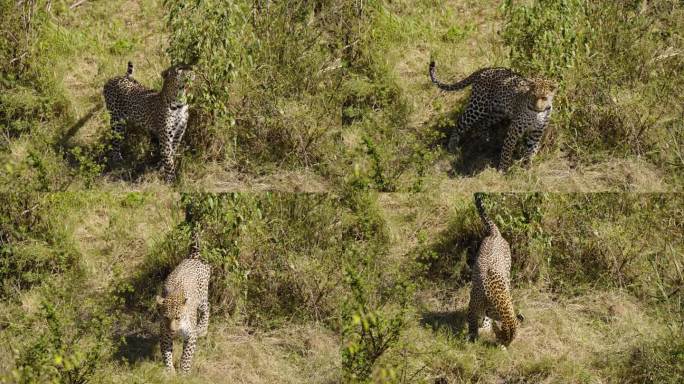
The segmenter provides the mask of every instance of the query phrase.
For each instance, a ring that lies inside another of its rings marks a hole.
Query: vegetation
[[[122,165],[110,170],[106,157],[110,139],[108,116],[102,105],[101,88],[106,79],[124,72],[127,60],[135,61],[137,79],[150,87],[159,87],[161,70],[175,61],[195,64],[195,78],[188,92],[193,112],[180,160],[180,188],[241,189],[255,180],[276,189],[333,190],[351,184],[384,192],[422,190],[437,187],[477,190],[484,184],[501,190],[673,190],[682,184],[682,108],[677,96],[681,93],[682,37],[677,27],[684,19],[681,3],[667,0],[605,4],[569,1],[515,3],[471,2],[340,1],[336,2],[162,1],[83,3],[73,9],[68,1],[2,1],[2,106],[0,112],[2,176],[3,185],[30,185],[32,190],[55,190],[88,188],[129,189],[132,181],[150,190],[161,184],[155,173],[158,156],[155,144],[144,130],[131,130]],[[557,80],[561,86],[542,155],[528,171],[517,167],[507,177],[487,170],[495,161],[504,127],[491,143],[479,142],[478,135],[455,157],[442,148],[466,94],[445,94],[429,86],[425,68],[431,57],[435,58],[444,78],[460,77],[484,65],[509,65],[527,75],[541,75]]]
[[[201,341],[191,381],[219,381],[248,377],[248,382],[431,382],[441,377],[451,382],[540,381],[677,382],[684,377],[681,369],[684,297],[682,290],[682,196],[678,194],[489,194],[486,205],[513,247],[513,295],[516,307],[528,318],[507,353],[492,346],[493,336],[486,331],[477,343],[466,343],[465,312],[467,308],[471,259],[483,233],[470,195],[453,194],[446,201],[437,194],[377,194],[350,190],[341,195],[276,193],[187,194],[139,193],[65,193],[20,197],[2,196],[3,218],[16,206],[33,207],[24,219],[3,222],[2,259],[4,309],[0,322],[0,375],[6,382],[161,382],[166,380],[159,357],[154,299],[167,275],[189,250],[188,211],[202,230],[202,257],[213,266],[210,298],[213,312],[208,339]],[[53,264],[34,263],[29,260],[51,260]]]
[[[684,106],[683,5],[673,0],[602,2],[564,0],[512,2],[456,0],[226,1],[143,0],[139,1],[0,0],[0,383],[159,383],[163,382],[336,383],[598,382],[613,383],[676,383],[684,381],[684,294],[683,181]],[[524,74],[554,78],[560,86],[543,148],[528,170],[516,163],[506,176],[493,170],[505,129],[497,126],[487,143],[474,131],[458,154],[447,153],[444,145],[469,92],[442,93],[428,82],[427,64],[436,59],[440,78],[459,79],[483,66],[509,66]],[[135,64],[135,79],[158,90],[161,71],[173,63],[193,64],[194,77],[189,85],[190,121],[180,152],[178,182],[167,185],[158,176],[156,143],[142,127],[128,129],[123,163],[112,167],[107,158],[111,135],[101,93],[106,79],[123,74],[128,60]],[[154,298],[169,272],[188,254],[191,224],[202,228],[202,258],[212,265],[210,337],[200,340],[191,376],[170,376],[162,369]],[[466,312],[472,261],[483,234],[470,192],[488,191],[486,206],[513,248],[512,288],[515,306],[527,318],[507,352],[496,347],[487,331],[475,344],[466,342]]]

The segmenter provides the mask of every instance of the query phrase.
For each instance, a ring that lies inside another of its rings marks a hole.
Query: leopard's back
[[[147,88],[131,77],[127,75],[110,79],[105,85],[103,92],[107,109],[109,110],[113,117],[123,119],[130,123],[155,131],[155,126],[159,123],[155,117],[159,115],[158,111],[160,110],[158,92]]]

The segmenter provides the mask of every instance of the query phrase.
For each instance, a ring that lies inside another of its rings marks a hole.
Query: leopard
[[[113,133],[111,160],[113,164],[122,161],[121,148],[122,143],[125,138],[126,124],[133,124],[149,131],[159,142],[162,161],[162,173],[165,180],[172,183],[175,179],[175,157],[186,130],[189,116],[189,106],[184,102],[185,96],[185,90],[188,80],[192,78],[190,65],[176,64],[166,69],[161,73],[163,84],[160,91],[149,89],[135,79],[133,63],[129,61],[125,75],[112,78],[105,83],[103,91],[106,107],[110,115],[111,129]]]
[[[540,149],[541,141],[549,121],[553,108],[553,99],[557,90],[557,82],[539,77],[527,78],[509,68],[503,67],[490,67],[479,69],[462,80],[449,84],[438,81],[435,72],[435,61],[431,61],[429,67],[430,80],[440,89],[446,91],[458,91],[472,85],[471,95],[463,111],[459,116],[456,127],[451,132],[447,146],[448,152],[455,152],[460,142],[462,133],[474,128],[484,130],[488,139],[488,128],[506,120],[508,125],[497,169],[501,172],[506,172],[512,163],[512,156],[518,142],[527,134],[523,163],[529,165]]]
[[[469,340],[473,341],[477,339],[479,332],[479,321],[484,314],[483,328],[492,328],[497,340],[504,349],[510,345],[516,335],[519,324],[524,320],[524,315],[515,312],[511,294],[510,272],[511,266],[511,253],[509,243],[502,235],[496,224],[486,213],[483,202],[483,193],[475,193],[474,198],[477,210],[486,230],[486,235],[480,245],[473,267],[471,280],[472,284],[467,318],[468,320]]]
[[[160,347],[165,367],[169,372],[175,372],[173,361],[173,341],[175,337],[180,336],[184,342],[180,363],[180,370],[185,374],[189,373],[196,347],[198,337],[207,336],[210,308],[208,292],[211,273],[211,266],[203,261],[200,256],[200,239],[199,230],[193,230],[192,235],[193,240],[187,257],[183,259],[169,275],[164,283],[162,295],[155,298],[162,320],[160,326]]]

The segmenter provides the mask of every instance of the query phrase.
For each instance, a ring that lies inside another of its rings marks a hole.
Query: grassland
[[[247,193],[220,195],[155,194],[70,193],[39,195],[30,204],[18,220],[3,222],[3,306],[0,335],[0,375],[6,382],[80,382],[77,377],[92,382],[243,382],[247,383],[304,382],[431,382],[444,377],[450,382],[677,382],[681,380],[682,338],[682,196],[678,194],[489,194],[489,207],[513,249],[513,292],[516,308],[527,316],[518,337],[507,351],[501,351],[486,332],[476,344],[465,342],[465,312],[468,302],[470,263],[483,232],[469,195],[409,194],[321,194]],[[168,377],[160,364],[154,298],[167,274],[187,252],[189,239],[182,213],[188,203],[205,207],[202,257],[213,265],[211,325],[208,338],[201,341],[192,375],[184,379]],[[380,348],[362,332],[359,318],[369,322],[364,330],[387,342]]]
[[[179,0],[45,1],[0,1],[0,383],[159,383],[163,382],[314,383],[363,382],[392,383],[677,383],[684,380],[684,259],[682,173],[684,62],[684,9],[677,1],[590,2],[575,0],[508,2],[459,0],[294,2],[204,1],[193,5]],[[443,145],[469,92],[441,93],[429,83],[426,65],[435,58],[441,78],[458,79],[483,66],[503,65],[555,79],[561,85],[542,151],[528,170],[517,163],[506,176],[494,170],[505,126],[496,127],[491,144],[473,134],[458,154],[447,153]],[[123,165],[108,169],[109,121],[100,92],[106,79],[122,73],[131,59],[140,82],[159,89],[161,71],[173,62],[193,62],[196,76],[190,87],[191,119],[182,148],[178,182],[166,185],[157,174],[158,149],[143,130],[130,129]],[[200,341],[191,376],[174,377],[163,371],[158,345],[158,316],[153,302],[165,277],[188,251],[189,235],[183,212],[189,207],[199,210],[204,231],[202,257],[213,266],[209,337]],[[507,352],[496,347],[489,333],[473,344],[464,339],[471,262],[483,233],[472,202],[472,191],[488,191],[488,208],[513,248],[513,303],[527,318]]]
[[[197,74],[190,91],[193,115],[181,157],[179,189],[329,191],[355,183],[384,192],[437,189],[469,192],[482,189],[504,191],[679,191],[682,171],[682,106],[677,101],[682,89],[682,38],[676,27],[684,18],[680,3],[669,1],[633,4],[590,5],[580,1],[558,2],[543,7],[487,1],[345,2],[318,7],[304,2],[290,9],[285,4],[269,2],[261,8],[248,2],[231,4],[206,3],[190,8],[177,1],[139,1],[85,2],[72,9],[67,1],[31,2],[17,8],[11,0],[3,2],[4,25],[19,32],[5,34],[4,67],[1,153],[3,185],[33,183],[37,189],[157,190],[156,148],[145,132],[131,130],[124,165],[113,170],[106,169],[109,118],[102,105],[101,88],[106,79],[124,72],[128,59],[136,64],[136,78],[148,86],[160,87],[160,71],[172,62],[194,62]],[[493,170],[505,126],[500,126],[492,143],[480,142],[475,135],[459,154],[448,154],[442,146],[468,93],[441,93],[427,81],[426,67],[431,58],[436,59],[442,78],[460,78],[482,66],[510,65],[528,75],[540,74],[555,79],[561,85],[553,118],[541,154],[529,170],[517,166],[506,176]]]

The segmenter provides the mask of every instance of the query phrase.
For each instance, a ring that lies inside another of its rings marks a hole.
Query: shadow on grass
[[[465,310],[457,310],[455,311],[443,311],[433,312],[435,311],[426,312],[421,315],[420,324],[423,326],[430,326],[435,331],[442,329],[447,329],[454,335],[460,335],[467,331],[467,314]]]
[[[500,153],[510,121],[505,120],[486,129],[476,128],[461,133],[460,142],[454,155],[450,176],[474,176],[481,172],[488,167],[498,167]],[[448,144],[450,136],[456,127],[461,110],[457,109],[437,117],[430,125],[438,134],[439,140],[432,145],[439,146],[448,152]]]
[[[451,220],[447,228],[438,234],[433,242],[425,245],[423,249],[419,250],[416,260],[424,266],[423,277],[433,281],[443,281],[456,288],[464,286],[470,282],[470,273],[482,236],[478,224],[479,218],[474,215],[460,214]]]
[[[123,341],[119,344],[118,348],[114,355],[115,360],[124,361],[128,363],[134,363],[149,360],[153,358],[155,352],[158,348],[158,337],[142,332],[138,334],[127,335],[123,337]]]
[[[70,141],[78,132],[103,106],[99,104],[92,108],[69,128],[54,144],[56,151],[64,153],[65,159],[70,166],[75,169],[90,168],[96,163],[115,180],[133,182],[137,181],[148,172],[158,171],[161,157],[158,150],[159,146],[158,139],[143,129],[129,124],[126,128],[126,134],[121,147],[122,156],[124,160],[119,162],[113,162],[109,159],[111,146],[111,131],[103,132],[93,143],[86,145],[75,145]]]
[[[479,129],[474,129],[461,133],[461,140],[453,163],[452,176],[473,176],[478,174],[488,167],[496,168],[498,165],[501,151],[509,123],[508,121],[503,121],[485,130]]]
[[[147,132],[143,129],[129,124],[126,128],[126,134],[121,146],[121,153],[123,160],[118,162],[109,161],[103,156],[99,160],[106,163],[106,170],[113,179],[122,181],[135,182],[149,172],[156,172],[159,170],[161,157],[159,151],[159,142],[157,137]],[[107,140],[107,148],[110,147],[110,140]],[[111,155],[108,152],[106,156]]]

